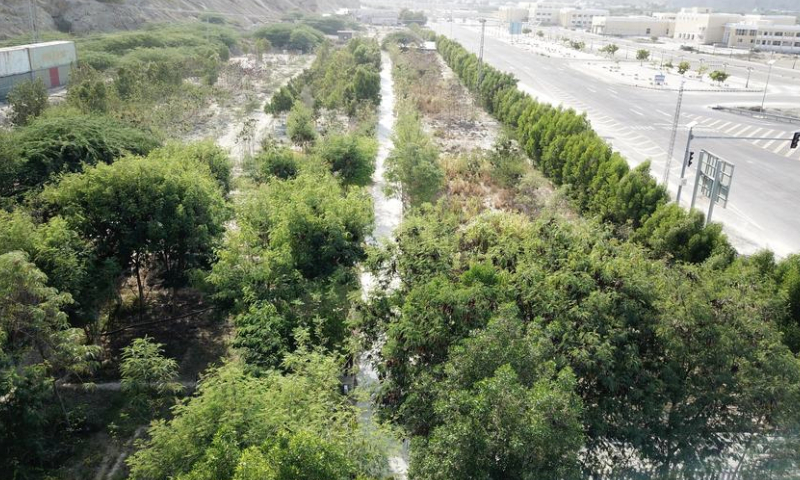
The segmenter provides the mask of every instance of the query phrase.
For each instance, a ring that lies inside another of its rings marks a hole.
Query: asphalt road
[[[771,138],[776,137],[786,140],[694,140],[692,150],[706,149],[735,164],[735,171],[727,208],[715,207],[713,219],[723,223],[726,232],[740,252],[747,254],[767,247],[782,257],[800,250],[800,166],[800,149],[789,149],[792,133],[800,130],[800,125],[782,124],[710,109],[712,105],[761,104],[762,93],[700,92],[685,92],[679,130],[669,177],[669,189],[674,194],[677,189],[687,136],[686,124],[697,122],[694,135]],[[520,88],[545,101],[561,104],[586,113],[594,128],[634,165],[650,159],[654,177],[661,180],[665,164],[678,92],[654,90],[624,85],[586,73],[586,60],[545,57],[487,35],[484,50],[485,62],[517,76]],[[767,105],[800,104],[800,89],[790,73],[784,76],[775,70],[768,93]],[[432,29],[454,38],[472,52],[478,52],[480,34],[476,29],[455,25],[433,24]],[[688,187],[683,190],[681,204],[688,207],[695,176],[695,164],[687,174]],[[763,88],[762,72],[753,72],[752,84]],[[699,197],[696,207],[707,211],[708,201]]]

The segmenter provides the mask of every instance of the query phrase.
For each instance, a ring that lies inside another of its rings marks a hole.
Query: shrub
[[[48,92],[42,80],[38,78],[35,80],[25,80],[15,85],[8,94],[7,100],[11,108],[10,120],[14,125],[21,126],[27,125],[35,118],[41,115],[47,107],[48,103]]]
[[[316,140],[317,134],[314,123],[313,112],[300,101],[296,101],[287,119],[287,133],[289,137],[295,144],[304,145],[311,143]]]

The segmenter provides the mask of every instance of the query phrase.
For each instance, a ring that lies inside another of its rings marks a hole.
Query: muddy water
[[[369,242],[375,244],[380,243],[389,238],[402,220],[402,204],[399,198],[386,196],[384,192],[386,185],[384,177],[385,167],[384,163],[392,148],[392,132],[395,121],[395,99],[391,74],[392,68],[391,61],[387,55],[383,53],[381,79],[381,101],[377,133],[379,148],[371,192],[373,200],[375,219],[375,227]],[[359,388],[373,393],[378,383],[374,359],[377,347],[371,350],[363,353],[359,360],[359,370],[357,377]],[[389,439],[391,454],[389,461],[391,473],[398,479],[407,479],[407,462],[408,452],[397,440]],[[370,398],[359,402],[359,407],[362,412],[360,420],[368,425],[372,422],[373,409],[372,394]],[[375,278],[369,273],[365,272],[361,274],[362,295],[366,298],[375,285]]]

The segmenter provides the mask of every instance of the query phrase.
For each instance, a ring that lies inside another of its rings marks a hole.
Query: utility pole
[[[682,80],[679,90],[678,95],[677,103],[673,120],[672,130],[668,150],[665,166],[662,178],[662,182],[667,188],[669,178],[670,170],[676,139],[678,126],[679,122],[683,96],[684,92],[685,80]]]
[[[36,7],[36,0],[29,0],[29,9],[30,19],[32,38],[32,43],[38,43],[39,39],[38,30],[38,25]]]
[[[481,32],[479,52],[479,58],[476,87],[477,95],[478,100],[480,101],[481,94],[480,87],[482,77],[484,50],[486,19],[480,18],[481,28]]]
[[[767,94],[767,89],[768,87],[771,74],[772,67],[776,61],[771,59],[768,63],[769,67],[768,73],[764,89],[760,111],[763,112],[764,110],[765,99]]]

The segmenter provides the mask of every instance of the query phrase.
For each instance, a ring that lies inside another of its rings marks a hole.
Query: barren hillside
[[[216,13],[224,16],[231,22],[246,27],[256,23],[278,18],[282,13],[293,10],[300,10],[308,12],[331,12],[339,8],[358,6],[358,0],[82,0],[3,0],[0,4],[0,39],[28,32],[31,28],[30,6],[33,2],[37,5],[35,19],[40,29],[80,33],[134,28],[146,22],[183,20],[189,17],[197,17],[204,13]]]

